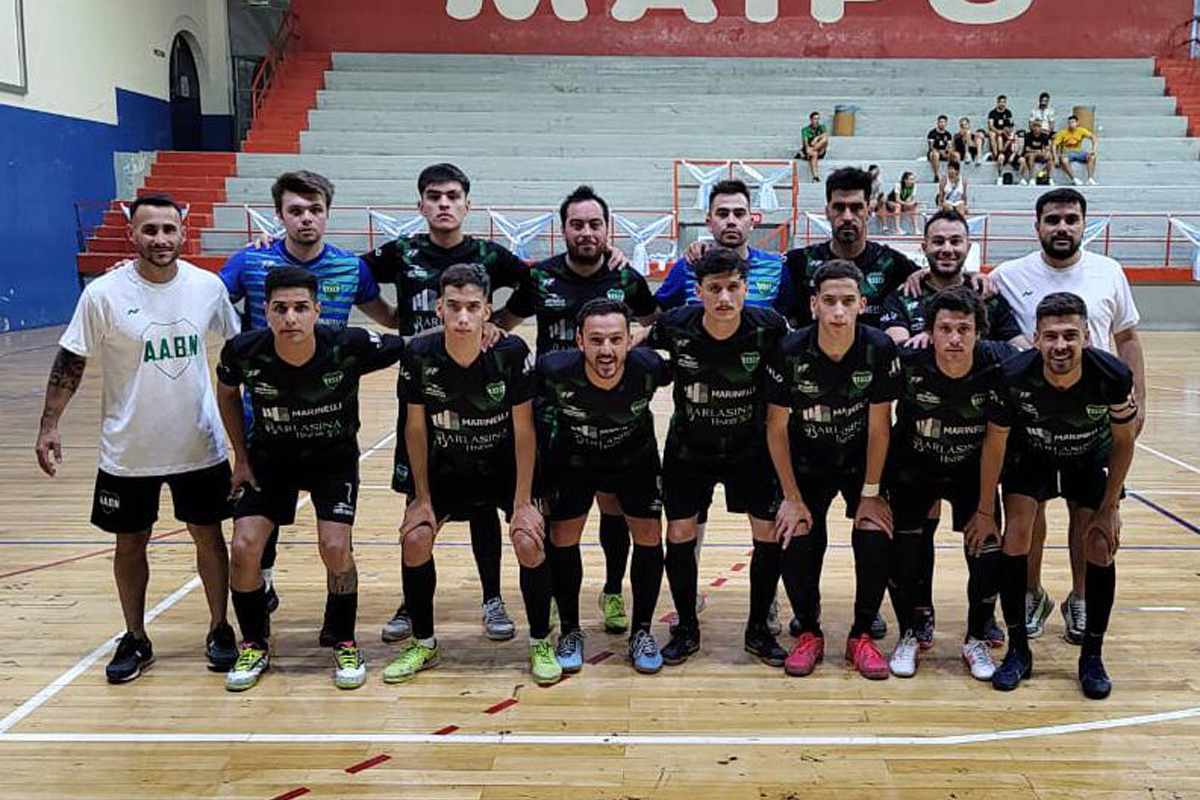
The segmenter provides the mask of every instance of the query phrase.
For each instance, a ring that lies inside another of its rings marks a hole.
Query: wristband
[[[880,485],[877,483],[865,483],[860,493],[860,498],[874,498],[880,496]]]

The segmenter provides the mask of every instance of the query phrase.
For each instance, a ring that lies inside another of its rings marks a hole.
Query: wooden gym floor
[[[583,607],[589,661],[582,673],[550,689],[533,686],[527,674],[527,633],[512,552],[504,551],[504,591],[519,634],[511,643],[491,644],[481,636],[477,579],[464,525],[450,525],[439,539],[437,616],[444,663],[407,685],[385,686],[378,676],[396,648],[380,643],[379,628],[395,609],[400,584],[395,530],[403,505],[388,488],[394,421],[393,371],[369,377],[363,386],[363,483],[356,537],[360,582],[359,632],[369,663],[368,684],[353,693],[333,688],[330,655],[315,644],[325,593],[310,509],[284,534],[278,564],[273,667],[258,687],[240,696],[224,692],[221,675],[204,670],[205,605],[193,569],[193,547],[165,508],[151,549],[150,630],[158,660],[141,679],[110,687],[102,671],[121,621],[111,576],[111,538],[87,524],[98,434],[100,371],[93,362],[62,424],[67,459],[56,480],[40,475],[32,451],[48,368],[55,352],[58,329],[0,336],[0,643],[0,798],[569,798],[573,800],[643,798],[885,798],[1161,800],[1200,796],[1200,414],[1200,335],[1144,333],[1152,402],[1125,500],[1117,602],[1105,655],[1116,689],[1104,703],[1084,700],[1074,678],[1077,650],[1064,642],[1057,608],[1035,648],[1035,677],[1012,695],[971,680],[958,655],[964,628],[966,575],[957,534],[938,533],[937,638],[914,679],[867,682],[840,661],[853,592],[848,523],[834,516],[823,593],[829,657],[809,679],[791,679],[752,660],[740,647],[747,597],[749,536],[744,522],[725,512],[719,496],[702,562],[703,648],[687,665],[652,676],[636,676],[625,662],[623,637],[603,634],[594,600],[602,580],[602,558],[593,533],[586,539]],[[1057,604],[1069,589],[1062,504],[1053,505],[1045,583]],[[654,405],[664,428],[671,401],[664,391]],[[658,615],[672,611],[665,580]],[[658,622],[654,631],[664,645],[668,625]]]

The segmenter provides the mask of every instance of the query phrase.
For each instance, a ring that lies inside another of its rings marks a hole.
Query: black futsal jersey
[[[931,320],[927,319],[927,304],[938,291],[923,282],[921,295],[917,297],[908,296],[902,289],[895,291],[886,298],[879,327],[884,330],[894,327],[904,328],[911,337],[929,331]],[[1021,329],[1007,301],[998,293],[983,302],[987,311],[988,331],[982,338],[992,341],[1007,342],[1021,335]]]
[[[866,301],[866,308],[857,316],[860,323],[878,328],[883,312],[884,301],[919,268],[904,254],[886,245],[867,240],[865,250],[852,260],[864,275],[860,290]],[[797,300],[795,316],[798,325],[804,326],[814,322],[809,302],[815,292],[814,279],[819,268],[828,261],[838,259],[827,240],[821,243],[791,250],[786,255],[786,267],[793,284]]]

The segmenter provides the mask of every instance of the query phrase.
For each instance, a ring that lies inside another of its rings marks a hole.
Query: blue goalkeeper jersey
[[[795,303],[792,282],[785,279],[783,255],[749,248],[746,305],[773,308],[786,318],[791,315]],[[655,294],[655,298],[660,307],[665,310],[687,305],[697,305],[701,302],[696,290],[697,284],[693,266],[684,258],[680,258],[673,266]]]

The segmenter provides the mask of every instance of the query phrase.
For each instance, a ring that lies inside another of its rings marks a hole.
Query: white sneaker
[[[1097,185],[1097,182],[1094,177],[1090,177],[1086,180],[1087,185],[1093,186]]]
[[[342,642],[337,645],[334,651],[335,668],[334,677],[335,686],[340,689],[354,689],[360,687],[365,683],[366,677],[365,661],[360,650],[354,642]]]
[[[499,596],[489,599],[482,604],[482,620],[486,638],[493,641],[507,641],[515,636],[515,625],[507,613],[503,600]]]
[[[889,667],[892,674],[904,678],[911,677],[916,674],[919,657],[919,643],[914,633],[909,631],[899,640],[890,658]]]
[[[1048,179],[1048,181],[1047,185],[1051,186],[1055,186],[1057,185],[1054,179],[1052,177]]]
[[[242,643],[236,664],[226,675],[225,688],[232,692],[244,691],[256,685],[260,677],[269,667],[269,652],[265,649],[260,649],[247,643]]]
[[[1029,181],[1027,179],[1023,178],[1020,181],[1020,185],[1023,186],[1027,186],[1029,185]]]
[[[981,681],[990,681],[995,671],[995,664],[993,660],[988,642],[973,638],[968,638],[962,647],[962,657],[969,667],[972,677]]]
[[[999,186],[1004,185],[1002,176],[998,176],[995,181],[995,185]]]
[[[1079,186],[1083,186],[1084,182],[1080,179],[1077,177],[1073,178],[1072,179],[1074,185]]]

